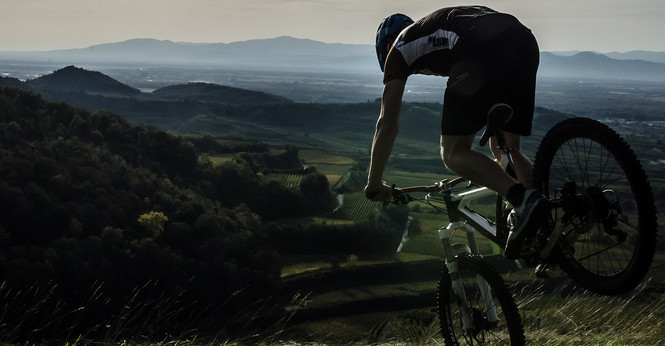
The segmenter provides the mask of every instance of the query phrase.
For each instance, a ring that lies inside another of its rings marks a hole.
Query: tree
[[[167,217],[161,212],[151,211],[148,213],[143,214],[139,217],[138,221],[149,233],[153,238],[158,238],[164,230],[165,223],[168,221],[168,217]]]
[[[314,214],[332,211],[336,205],[336,199],[330,190],[329,183],[325,175],[322,174],[315,171],[312,171],[304,176],[301,181],[300,188],[305,200],[306,210],[309,214]]]

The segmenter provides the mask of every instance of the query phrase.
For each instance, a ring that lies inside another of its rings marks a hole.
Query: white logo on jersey
[[[410,42],[398,42],[395,48],[399,50],[409,66],[411,65],[419,58],[434,51],[449,49],[452,49],[456,44],[459,37],[455,32],[440,29],[429,35],[422,37]],[[399,37],[398,40],[402,38],[403,37]]]

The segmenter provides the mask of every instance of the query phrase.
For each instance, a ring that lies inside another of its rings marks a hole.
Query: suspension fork
[[[463,281],[459,274],[457,256],[460,254],[454,250],[452,246],[452,235],[455,230],[460,229],[466,233],[468,243],[472,254],[476,255],[480,254],[474,229],[468,224],[462,221],[451,222],[447,227],[439,228],[439,236],[442,242],[447,267],[451,280],[452,289],[461,307],[463,327],[466,331],[474,328],[473,321],[473,315],[470,303],[467,298]],[[498,322],[498,316],[489,284],[486,281],[480,274],[476,274],[477,280],[487,315],[488,322]]]

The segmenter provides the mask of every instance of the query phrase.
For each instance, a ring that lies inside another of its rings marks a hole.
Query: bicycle
[[[606,125],[588,118],[569,118],[555,125],[542,139],[534,161],[533,184],[549,199],[551,213],[541,229],[522,243],[520,258],[528,264],[535,266],[538,277],[546,277],[548,270],[558,265],[571,278],[583,287],[598,294],[611,295],[631,291],[645,277],[654,256],[656,239],[656,213],[652,192],[644,170],[633,151],[621,136]],[[433,185],[393,188],[393,203],[398,204],[421,201],[448,215],[450,224],[438,230],[444,250],[445,265],[440,275],[437,291],[437,308],[445,344],[456,345],[465,342],[469,344],[525,344],[525,337],[517,306],[503,279],[480,253],[475,231],[503,248],[511,228],[507,221],[512,208],[506,200],[490,190],[459,177],[451,180],[445,179]],[[507,171],[514,176],[512,159],[500,129],[509,118],[490,119],[480,142],[482,147],[490,136],[495,136],[502,153],[501,161]],[[494,220],[471,209],[471,201],[497,195]],[[452,236],[457,229],[466,232],[466,243],[452,244]],[[426,192],[424,197],[414,198],[411,193]]]

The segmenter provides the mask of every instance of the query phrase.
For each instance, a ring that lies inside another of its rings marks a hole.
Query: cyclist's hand
[[[374,186],[367,185],[364,190],[367,198],[374,201],[385,202],[392,200],[392,187],[382,184],[380,185]]]

